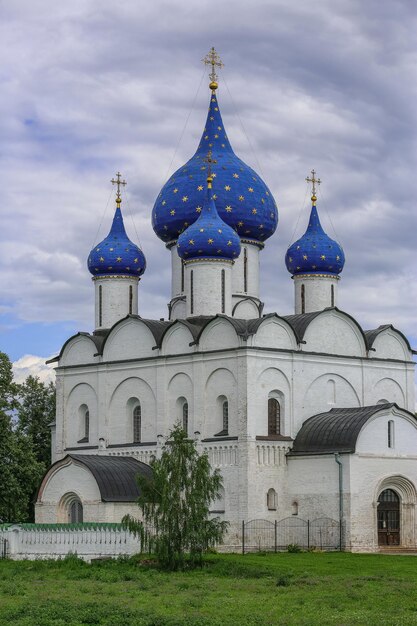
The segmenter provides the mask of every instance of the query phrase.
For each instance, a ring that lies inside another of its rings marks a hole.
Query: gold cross
[[[212,152],[213,151],[209,150],[207,155],[208,156],[203,158],[204,162],[208,163],[208,170],[207,179],[209,183],[211,189],[211,183],[213,178],[212,174],[211,165],[213,163],[217,163],[217,160],[213,159],[212,156]]]
[[[218,77],[215,71],[215,67],[221,68],[225,66],[221,59],[214,47],[212,47],[209,53],[201,61],[206,65],[211,65],[212,69],[211,73],[208,75],[211,81],[210,88],[215,89],[217,88],[217,81]]]
[[[319,185],[321,184],[321,180],[320,179],[315,177],[316,172],[315,171],[313,168],[311,171],[312,176],[311,178],[307,177],[306,178],[305,180],[312,183],[312,195],[315,196],[316,196],[316,186],[315,188],[316,182],[318,186]]]
[[[120,186],[124,186],[127,184],[125,180],[122,181],[120,172],[117,172],[116,177],[117,175],[117,177],[116,181],[113,177],[110,182],[114,185],[115,184],[117,185],[117,189],[116,202],[119,206],[121,202],[120,187]]]

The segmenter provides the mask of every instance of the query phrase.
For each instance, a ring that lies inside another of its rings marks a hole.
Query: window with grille
[[[277,435],[281,434],[281,409],[280,404],[276,398],[269,398],[268,403],[268,435]]]
[[[304,314],[305,312],[305,286],[303,283],[301,286],[301,313]]]
[[[229,409],[228,402],[226,399],[223,403],[222,407],[223,427],[223,432],[226,436],[227,435],[229,430]]]
[[[133,442],[138,444],[141,440],[141,406],[139,403],[133,410]]]
[[[182,411],[182,415],[183,427],[184,431],[188,434],[188,404],[186,401],[183,405]]]

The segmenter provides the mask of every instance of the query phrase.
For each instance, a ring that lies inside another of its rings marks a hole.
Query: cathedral
[[[284,261],[294,285],[294,309],[290,314],[264,313],[259,286],[259,256],[278,227],[278,210],[272,193],[260,176],[234,153],[223,123],[217,92],[216,67],[222,64],[213,48],[205,60],[211,66],[208,116],[196,153],[170,177],[157,196],[152,213],[152,227],[171,257],[172,275],[168,319],[145,319],[140,316],[139,282],[146,279],[145,253],[129,239],[123,221],[120,173],[111,181],[117,185],[115,214],[108,236],[89,253],[88,266],[95,290],[95,328],[92,333],[80,332],[67,340],[56,358],[57,410],[52,430],[52,465],[41,482],[36,504],[37,523],[96,522],[119,522],[127,512],[138,516],[136,474],[150,474],[149,460],[158,455],[173,424],[179,422],[222,475],[224,487],[212,507],[213,514],[231,523],[226,543],[235,544],[242,520],[329,517],[343,522],[343,547],[357,551],[375,551],[386,546],[417,547],[417,424],[415,413],[413,350],[403,333],[390,324],[366,330],[349,313],[338,309],[338,291],[345,260],[343,248],[322,229],[316,193],[319,180],[311,171],[311,209],[304,235],[289,247]]]

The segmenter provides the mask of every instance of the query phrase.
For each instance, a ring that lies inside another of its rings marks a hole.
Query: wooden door
[[[378,499],[378,544],[381,546],[400,545],[400,500],[396,492],[390,489],[385,489],[380,495]]]

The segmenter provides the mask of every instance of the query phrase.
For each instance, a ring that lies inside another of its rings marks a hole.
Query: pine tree
[[[34,452],[38,461],[44,464],[45,471],[51,463],[51,434],[50,425],[55,419],[55,387],[53,383],[47,385],[39,380],[39,378],[30,375],[23,384],[19,385],[18,396],[19,394],[19,404],[17,409],[18,423],[18,430],[32,439]]]
[[[190,440],[181,426],[177,424],[171,432],[163,448],[161,458],[151,460],[152,476],[148,478],[139,475],[138,482],[141,493],[138,502],[143,522],[126,515],[123,520],[125,527],[140,537],[143,549],[155,553],[161,566],[167,569],[174,570],[202,565],[204,552],[222,539],[229,523],[216,518],[209,519],[209,504],[218,496],[222,485],[222,478],[218,468],[212,472],[207,454],[199,455],[194,441]]]

